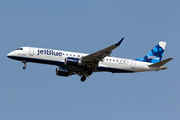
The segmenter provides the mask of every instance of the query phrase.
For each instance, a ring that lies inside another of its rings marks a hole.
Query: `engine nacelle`
[[[79,66],[81,65],[81,60],[77,58],[70,57],[66,57],[68,58],[65,58],[65,65]]]
[[[56,69],[56,75],[61,76],[69,77],[67,76],[71,75],[73,74],[67,69],[64,69],[64,68],[59,67],[57,68]]]

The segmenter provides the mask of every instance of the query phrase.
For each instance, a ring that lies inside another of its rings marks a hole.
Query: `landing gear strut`
[[[86,77],[84,76],[83,77],[82,75],[81,80],[83,83],[86,79]]]
[[[26,61],[22,61],[22,63],[24,63],[23,69],[25,70],[26,68]]]

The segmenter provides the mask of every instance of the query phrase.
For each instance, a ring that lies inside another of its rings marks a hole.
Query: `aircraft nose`
[[[11,52],[6,55],[8,56],[6,57],[11,58],[12,55],[13,57],[13,52]]]

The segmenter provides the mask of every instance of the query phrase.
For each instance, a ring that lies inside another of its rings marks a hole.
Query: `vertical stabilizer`
[[[141,58],[135,60],[140,61],[141,61],[153,63],[156,63],[161,61],[163,54],[164,51],[166,46],[166,42],[161,41],[161,42],[158,43],[148,54]]]

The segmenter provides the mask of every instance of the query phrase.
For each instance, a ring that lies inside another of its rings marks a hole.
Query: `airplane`
[[[162,66],[174,58],[169,58],[161,61],[166,45],[166,42],[160,41],[148,54],[141,58],[136,59],[132,59],[120,58],[110,56],[110,55],[114,49],[118,47],[122,42],[124,39],[123,37],[119,42],[106,48],[91,54],[88,54],[73,52],[57,50],[41,48],[31,47],[21,47],[7,54],[7,57],[15,60],[22,61],[22,63],[24,63],[23,69],[26,69],[26,63],[29,62],[45,64],[53,65],[58,66],[56,69],[56,75],[66,77],[77,74],[81,77],[81,81],[83,82],[92,75],[93,72],[102,72],[123,73],[131,73],[138,72],[153,71],[157,71],[167,69],[167,66]]]

